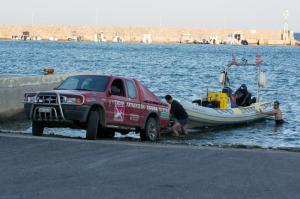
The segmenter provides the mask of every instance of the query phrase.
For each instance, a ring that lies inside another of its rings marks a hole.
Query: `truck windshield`
[[[72,76],[63,81],[56,89],[57,90],[80,90],[91,91],[104,92],[107,84],[108,82],[109,77],[103,76]]]

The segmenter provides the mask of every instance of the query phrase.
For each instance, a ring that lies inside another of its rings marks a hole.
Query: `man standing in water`
[[[175,123],[172,127],[172,131],[174,135],[174,136],[179,137],[179,134],[177,130],[179,127],[184,134],[186,135],[188,134],[186,126],[188,117],[188,115],[182,105],[177,101],[172,99],[172,96],[168,95],[166,95],[165,98],[167,102],[171,105],[170,111],[171,117],[172,115],[175,119]]]
[[[282,113],[279,106],[280,106],[280,103],[277,101],[275,101],[274,104],[274,110],[270,112],[264,112],[260,109],[259,113],[260,112],[262,114],[266,115],[275,116],[275,121],[277,125],[279,125],[283,123],[282,114]]]

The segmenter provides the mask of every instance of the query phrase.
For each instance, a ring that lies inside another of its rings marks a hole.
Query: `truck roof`
[[[112,77],[117,78],[134,80],[134,78],[130,78],[121,76],[110,75],[98,74],[93,74],[87,73],[89,74],[84,74],[72,75],[69,77],[78,76],[95,76],[108,77]]]
[[[93,74],[81,74],[77,75],[71,75],[74,76],[98,76],[114,78],[118,78],[126,80],[133,80],[136,84],[138,91],[139,89],[140,97],[141,101],[158,104],[162,104],[165,105],[165,103],[161,101],[159,97],[158,97],[151,91],[140,82],[140,81],[133,78],[124,77],[120,76],[109,75]]]

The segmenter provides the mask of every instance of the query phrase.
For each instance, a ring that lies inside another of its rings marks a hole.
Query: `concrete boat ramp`
[[[24,198],[37,199],[43,198],[47,199],[58,198],[86,199],[93,198],[183,198],[220,198],[239,199],[268,198],[277,199],[289,198],[293,199],[300,198],[300,153],[268,150],[259,150],[231,149],[158,144],[149,143],[105,140],[88,141],[81,139],[77,139],[50,137],[35,137],[28,135],[5,133],[0,133],[0,199]]]

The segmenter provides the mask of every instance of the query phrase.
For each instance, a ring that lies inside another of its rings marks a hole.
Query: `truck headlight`
[[[81,96],[62,96],[61,99],[61,103],[66,104],[82,104],[83,102],[83,97]]]
[[[29,94],[25,95],[24,102],[31,103],[37,102],[36,101],[36,95],[32,95]]]

